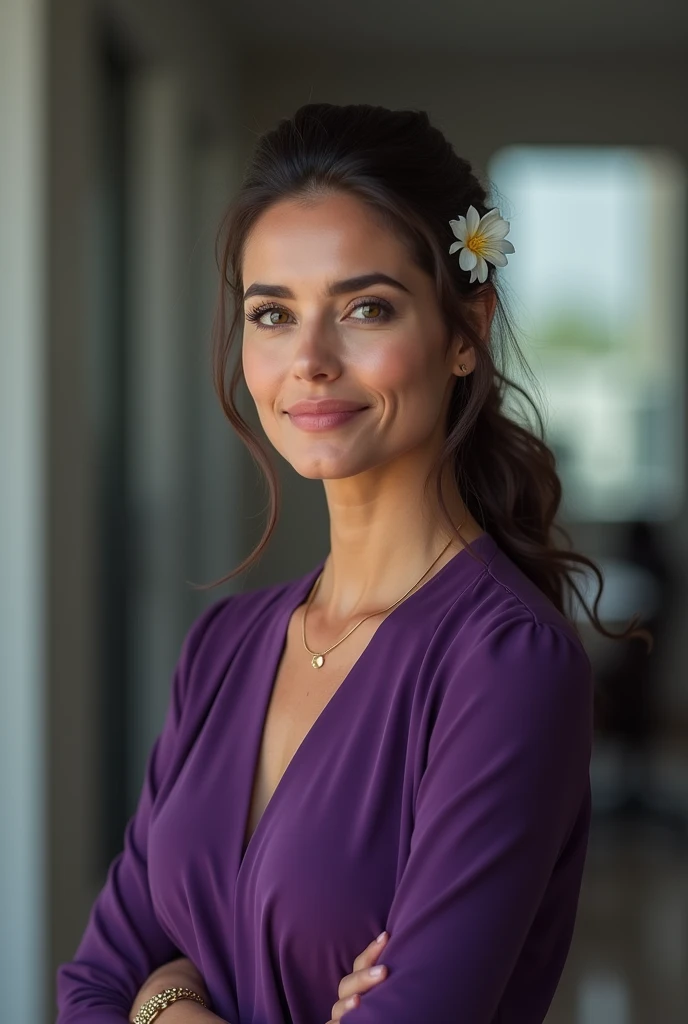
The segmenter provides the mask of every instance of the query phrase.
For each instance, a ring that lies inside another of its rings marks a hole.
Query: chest
[[[206,960],[213,955],[222,966],[230,959],[239,974],[249,971],[256,948],[256,935],[279,936],[280,949],[289,953],[290,971],[313,962],[314,950],[322,950],[323,968],[342,977],[344,967],[382,928],[410,848],[414,803],[423,765],[428,721],[419,692],[425,685],[421,664],[427,653],[427,641],[404,643],[407,634],[370,620],[326,656],[323,668],[315,669],[302,643],[300,619],[296,616],[285,633],[266,620],[245,639],[205,702],[193,709],[198,726],[171,785],[159,798],[151,825],[148,850],[151,893],[157,915],[185,956],[201,956],[196,943],[202,933]],[[312,650],[325,651],[328,639],[309,629],[306,638]]]
[[[364,623],[338,647],[328,654],[322,667],[314,668],[311,663],[311,656],[303,645],[301,630],[303,607],[294,611],[289,623],[284,650],[278,666],[271,695],[264,718],[243,841],[244,851],[279,784],[284,772],[316,722],[362,654],[383,619]],[[309,635],[309,648],[316,649]]]

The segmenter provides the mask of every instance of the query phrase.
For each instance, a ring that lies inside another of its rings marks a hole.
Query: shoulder
[[[589,735],[592,730],[593,696],[593,672],[589,657],[575,627],[499,547],[467,591],[461,595],[444,623],[438,672],[445,710],[462,714],[469,708],[483,710],[535,736],[558,723],[563,729],[568,723]]]
[[[591,667],[587,653],[575,626],[501,548],[494,544],[491,556],[471,585],[458,599],[450,617],[448,633],[456,639],[455,646],[473,655],[481,651],[486,659],[501,662],[505,657],[514,658],[518,661],[550,663],[552,658],[570,660],[578,666]]]
[[[219,655],[225,654],[242,640],[245,633],[249,631],[255,620],[270,609],[278,610],[281,598],[289,589],[290,583],[280,583],[221,597],[208,605],[191,623],[184,638],[183,649],[190,661],[194,661],[200,656],[206,657],[215,653]]]
[[[250,633],[270,616],[280,614],[294,589],[302,583],[306,576],[224,596],[211,602],[193,619],[184,636],[181,648],[179,663],[180,673],[184,679],[196,679],[199,686],[201,678],[212,679],[225,671],[236,652]]]

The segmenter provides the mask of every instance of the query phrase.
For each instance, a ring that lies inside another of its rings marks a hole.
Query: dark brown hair
[[[221,289],[214,325],[214,383],[225,414],[265,476],[269,490],[269,514],[264,533],[253,551],[230,573],[209,586],[216,586],[249,568],[267,546],[281,509],[279,481],[266,450],[236,408],[236,392],[243,375],[240,356],[227,382],[229,359],[243,310],[242,260],[247,236],[261,214],[278,201],[289,198],[306,201],[342,190],[353,194],[369,206],[408,245],[414,262],[435,280],[438,300],[451,336],[459,333],[473,345],[476,358],[475,372],[456,379],[448,413],[446,439],[428,481],[435,478],[440,512],[453,536],[457,533],[443,500],[440,479],[450,467],[463,500],[472,515],[561,612],[571,617],[570,599],[574,593],[594,627],[604,636],[619,639],[637,635],[652,644],[651,633],[639,628],[636,615],[622,633],[609,632],[596,614],[603,586],[602,573],[591,559],[571,549],[570,534],[555,520],[563,494],[553,452],[544,441],[543,416],[525,389],[506,375],[508,356],[515,357],[537,390],[537,385],[522,353],[490,263],[486,283],[469,285],[469,276],[447,252],[454,237],[448,222],[473,205],[482,217],[491,207],[487,192],[466,159],[461,158],[424,111],[392,110],[380,106],[315,103],[303,106],[260,137],[240,189],[229,209],[217,239]],[[494,289],[497,299],[488,346],[471,323],[471,304],[488,290]],[[599,588],[592,610],[571,575],[590,570],[597,576]],[[504,413],[505,396],[519,396],[535,416],[535,429],[524,416]],[[557,536],[567,542],[564,548],[556,543]]]

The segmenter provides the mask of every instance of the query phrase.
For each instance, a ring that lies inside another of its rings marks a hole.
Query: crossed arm
[[[149,752],[141,791],[136,809],[125,828],[123,848],[110,864],[105,883],[92,906],[84,933],[72,960],[59,965],[55,976],[58,1012],[56,1024],[126,1024],[131,1021],[139,1005],[133,1006],[141,987],[157,968],[163,968],[183,955],[160,924],[153,905],[148,880],[148,835],[151,812],[162,782],[173,763],[191,668],[207,626],[224,602],[231,599],[225,598],[212,604],[199,615],[186,634],[172,678],[170,697],[163,725]],[[184,1000],[166,1010],[168,1024],[175,1024],[172,1014],[178,1015],[183,1005],[186,1016],[196,1011],[189,1009],[192,1001]]]
[[[447,686],[431,736],[426,769],[419,786],[410,854],[385,923],[390,936],[384,958],[390,975],[346,1015],[353,1024],[417,1024],[419,1018],[437,1024],[491,1024],[557,863],[588,794],[592,715],[591,670],[586,654],[564,631],[525,615],[496,625],[471,651],[449,650],[446,657]],[[127,1024],[143,999],[170,985],[184,984],[170,963],[181,955],[157,921],[147,882],[146,841],[150,810],[175,742],[189,663],[203,623],[199,619],[185,642],[173,680],[172,697],[163,729],[151,751],[138,809],[126,828],[124,850],[113,862],[73,961],[58,968],[58,1024]],[[189,999],[165,1009],[165,1024],[208,1024],[221,1018]],[[572,930],[577,892],[566,893],[564,910]],[[546,1005],[559,978],[551,977],[542,999]],[[155,986],[147,984],[156,967]]]

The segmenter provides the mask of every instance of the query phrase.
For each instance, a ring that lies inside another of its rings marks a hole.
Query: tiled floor
[[[613,824],[603,820],[593,825],[576,927],[570,954],[546,1024],[688,1024],[688,845],[668,829],[649,824]],[[655,780],[660,790],[679,809],[688,809],[688,755],[675,751],[666,751],[657,759]],[[598,798],[597,809],[604,805],[605,785],[613,775],[613,756],[599,749],[593,765],[593,788]]]

